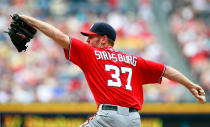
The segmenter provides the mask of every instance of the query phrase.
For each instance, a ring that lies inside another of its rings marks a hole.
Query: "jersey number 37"
[[[116,72],[112,74],[111,73],[111,77],[114,79],[116,79],[116,81],[110,80],[108,80],[107,84],[108,86],[121,87],[122,85],[120,77],[120,70],[122,74],[123,72],[123,74],[128,72],[127,83],[125,86],[126,89],[128,90],[132,90],[131,83],[132,72],[132,68],[126,67],[120,67],[120,68],[114,65],[105,65],[105,70],[108,71],[114,70]]]

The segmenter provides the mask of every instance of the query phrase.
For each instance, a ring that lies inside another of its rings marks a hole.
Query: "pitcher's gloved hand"
[[[18,51],[18,52],[22,52],[22,51],[27,49],[27,48],[26,44],[33,38],[37,31],[34,27],[33,27],[17,14],[13,14],[15,15],[11,16],[12,18],[12,23],[10,24],[10,28],[8,28],[9,31],[7,32],[10,37],[10,38],[12,42],[15,46]]]

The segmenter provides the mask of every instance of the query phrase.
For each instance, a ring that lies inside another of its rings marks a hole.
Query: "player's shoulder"
[[[93,50],[93,47],[92,47],[83,41],[80,40],[76,38],[73,37],[69,39],[72,41],[70,41],[71,45],[75,45],[79,48],[85,49],[84,48],[89,50]]]

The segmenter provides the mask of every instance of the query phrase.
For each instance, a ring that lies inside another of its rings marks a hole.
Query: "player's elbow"
[[[166,69],[164,75],[163,74],[164,77],[169,79],[177,73],[177,71],[173,68],[169,66],[166,66]]]
[[[69,48],[70,42],[69,38],[66,34],[62,33],[60,33],[54,36],[56,37],[54,41],[56,41],[56,43],[57,43],[63,48],[64,48],[68,50]]]

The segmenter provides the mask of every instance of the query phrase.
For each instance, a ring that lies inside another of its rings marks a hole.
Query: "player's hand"
[[[206,99],[204,90],[198,85],[194,84],[193,84],[187,89],[189,89],[191,93],[195,96],[199,103],[203,104],[206,103]]]

